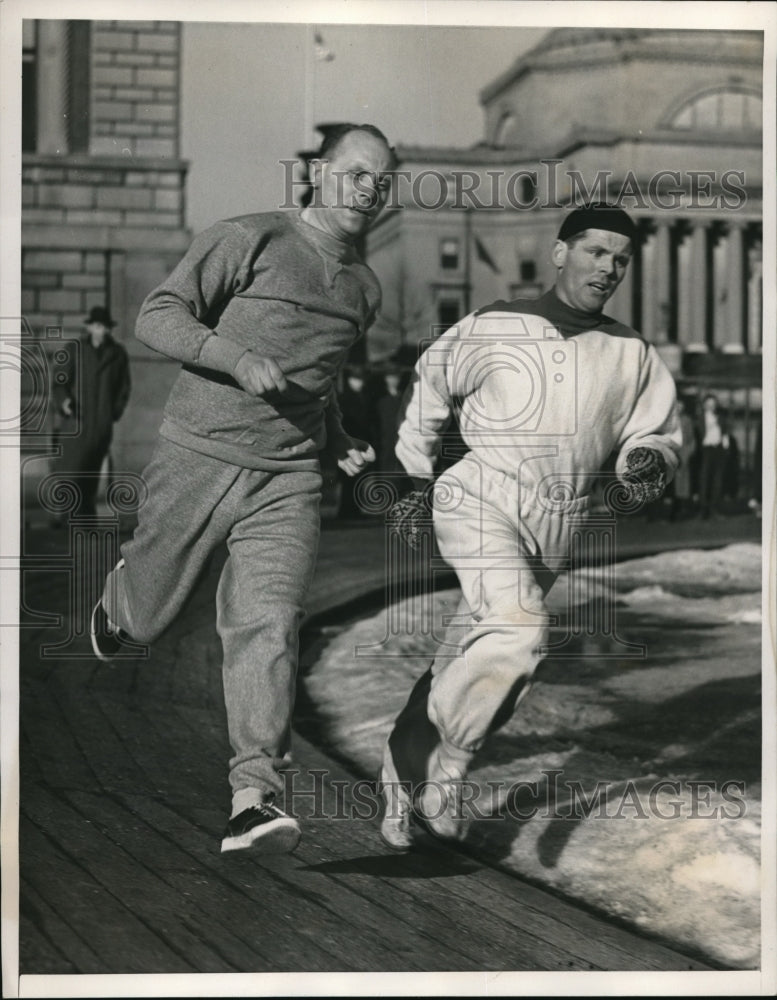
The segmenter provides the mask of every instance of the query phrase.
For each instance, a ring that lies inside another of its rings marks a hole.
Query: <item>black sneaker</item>
[[[246,809],[230,820],[224,833],[221,848],[222,853],[230,851],[252,848],[261,853],[291,853],[296,847],[302,834],[298,822],[287,815],[270,801],[260,806],[252,806]]]
[[[113,626],[100,600],[95,606],[92,613],[90,627],[91,644],[96,657],[103,662],[110,662],[120,656],[126,657],[135,657],[141,654],[143,647],[132,642],[131,638],[124,630]]]

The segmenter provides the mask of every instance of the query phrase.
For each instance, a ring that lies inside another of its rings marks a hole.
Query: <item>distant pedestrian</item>
[[[678,413],[682,438],[679,456],[679,464],[671,484],[672,506],[671,517],[673,521],[690,513],[693,495],[692,482],[692,464],[696,449],[696,429],[693,418],[688,411],[685,401],[681,397],[678,401]]]
[[[755,441],[752,459],[752,475],[749,506],[757,516],[761,517],[762,499],[762,461],[763,439],[763,416],[759,414],[756,430]]]
[[[114,423],[120,419],[129,399],[131,384],[128,355],[124,347],[113,338],[111,331],[117,326],[106,307],[95,306],[84,321],[85,333],[76,346],[66,352],[66,359],[59,365],[55,374],[53,393],[57,419],[57,440],[62,453],[54,463],[56,471],[64,481],[70,476],[79,496],[75,514],[90,516],[96,514],[96,499],[101,469],[110,449]]]
[[[739,446],[736,437],[732,432],[730,421],[725,410],[722,417],[726,433],[724,437],[724,448],[725,452],[722,481],[722,495],[725,500],[736,502],[739,496],[741,463]]]
[[[706,518],[718,516],[723,492],[723,479],[725,471],[729,444],[727,429],[724,416],[720,409],[717,397],[714,393],[709,393],[704,396],[700,418],[701,456],[699,491],[702,517]]]

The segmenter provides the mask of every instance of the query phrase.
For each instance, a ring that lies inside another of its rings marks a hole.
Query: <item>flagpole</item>
[[[469,206],[465,206],[464,211],[464,261],[465,265],[464,302],[464,315],[468,315],[470,311],[471,295],[471,218],[469,210]]]
[[[304,96],[304,120],[303,124],[304,132],[303,144],[304,148],[315,149],[319,143],[317,135],[315,100],[317,88],[317,62],[329,62],[335,59],[334,53],[326,47],[323,37],[318,30],[317,26],[306,23],[304,73],[305,77]]]
[[[304,116],[303,127],[304,131],[302,149],[307,150],[313,148],[312,139],[312,133],[313,125],[312,121],[313,113],[312,103],[313,99],[313,76],[315,72],[315,54],[313,44],[313,28],[312,24],[306,24],[305,38],[304,81]]]

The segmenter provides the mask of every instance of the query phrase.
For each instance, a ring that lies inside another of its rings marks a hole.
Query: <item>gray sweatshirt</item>
[[[196,237],[190,249],[169,277],[143,302],[136,326],[137,339],[160,353],[183,363],[166,405],[160,434],[186,447],[249,469],[313,468],[329,434],[330,439],[343,436],[335,399],[335,378],[351,346],[371,323],[380,304],[379,282],[351,244],[340,241],[301,220],[299,211],[249,215],[221,222]],[[289,382],[287,391],[254,398],[242,389],[233,377],[238,361],[248,349],[276,360]]]

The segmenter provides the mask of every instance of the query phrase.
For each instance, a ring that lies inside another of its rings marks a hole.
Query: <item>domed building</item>
[[[369,260],[383,281],[385,305],[371,348],[374,354],[432,335],[436,326],[447,326],[471,309],[495,299],[539,294],[555,281],[548,254],[561,220],[571,205],[605,197],[627,209],[639,223],[640,241],[625,281],[608,308],[652,342],[669,345],[665,352],[679,373],[683,355],[693,355],[692,370],[700,353],[758,355],[761,345],[762,75],[762,32],[626,29],[558,29],[551,33],[480,92],[485,121],[485,140],[474,148],[399,147],[402,172],[393,210],[386,213],[368,239]]]

